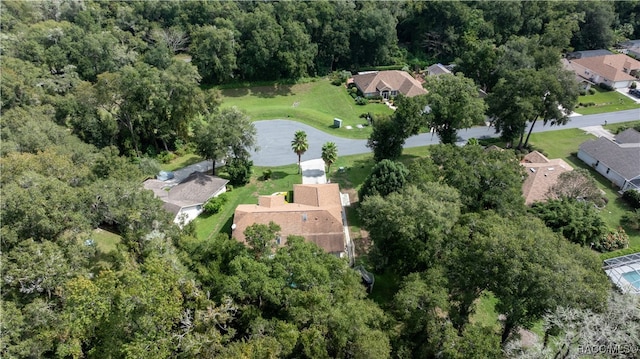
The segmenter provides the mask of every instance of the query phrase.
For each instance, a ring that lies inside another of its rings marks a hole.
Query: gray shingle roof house
[[[152,190],[156,196],[165,202],[163,207],[168,211],[174,214],[174,223],[181,225],[185,225],[197,217],[203,211],[202,206],[211,198],[216,197],[226,191],[226,185],[229,181],[215,176],[211,176],[200,172],[193,172],[178,184],[172,187],[167,187],[165,182],[154,179],[146,180],[143,185],[145,189]]]
[[[632,40],[626,41],[620,44],[623,50],[622,52],[633,56],[637,59],[638,58],[640,58],[640,39],[635,39],[637,40]]]
[[[429,76],[433,76],[445,74],[452,74],[452,72],[445,66],[439,63],[432,65],[427,68],[427,72]]]
[[[613,182],[623,191],[630,189],[640,189],[640,133],[632,128],[627,130],[615,136],[613,141],[603,137],[582,143],[579,148],[578,156],[582,161],[591,166],[604,176]]]
[[[389,71],[369,72],[356,75],[353,76],[353,82],[358,89],[362,93],[364,97],[369,97],[380,96],[386,99],[402,94],[409,97],[425,94],[427,93],[420,82],[412,77],[410,74],[404,71],[391,70]]]
[[[605,49],[600,49],[596,50],[591,50],[577,51],[570,53],[566,54],[566,58],[571,59],[577,59],[593,57],[600,56],[610,55],[614,54],[610,51]]]

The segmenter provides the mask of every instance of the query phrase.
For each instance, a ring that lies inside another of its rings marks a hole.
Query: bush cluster
[[[210,199],[205,203],[203,207],[204,211],[205,212],[212,215],[218,213],[222,209],[227,200],[226,192],[222,194],[216,197]]]
[[[640,207],[640,191],[632,190],[628,190],[624,192],[622,197],[631,207],[635,209],[639,209]]]
[[[615,230],[611,230],[605,235],[601,238],[599,242],[595,243],[595,249],[601,252],[607,252],[625,248],[628,247],[629,242],[629,238],[628,236],[622,227],[619,227]]]

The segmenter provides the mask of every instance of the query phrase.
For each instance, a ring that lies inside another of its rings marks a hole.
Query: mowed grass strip
[[[364,113],[383,114],[390,114],[394,112],[385,105],[380,103],[370,103],[363,106],[357,105],[344,86],[333,86],[328,79],[324,78],[312,82],[297,84],[276,84],[265,86],[248,87],[228,89],[221,89],[222,99],[222,107],[230,107],[235,106],[243,110],[254,120],[288,119],[301,122],[339,137],[363,139],[367,138],[372,131],[369,126],[359,129],[356,125],[364,125],[367,121],[359,116]],[[332,128],[334,117],[342,120],[342,128],[336,129]],[[352,129],[345,128],[350,125]]]
[[[576,107],[575,112],[585,115],[619,111],[627,110],[636,108],[640,110],[640,105],[628,97],[621,94],[616,91],[607,91],[595,86],[591,87],[596,91],[594,95],[588,94],[579,97],[579,103],[585,104],[589,103],[593,103],[596,105],[585,107]]]

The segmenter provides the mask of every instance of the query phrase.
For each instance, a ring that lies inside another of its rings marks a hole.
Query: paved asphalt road
[[[321,146],[330,140],[336,143],[339,156],[350,155],[371,152],[366,146],[366,140],[356,140],[337,137],[333,136],[309,126],[298,122],[286,120],[270,120],[254,122],[258,136],[258,151],[253,153],[251,157],[256,166],[278,166],[297,163],[297,156],[292,152],[290,144],[296,131],[301,130],[306,131],[310,149],[301,157],[303,161],[321,157]],[[542,122],[538,122],[532,132],[540,132],[571,128],[576,128],[601,125],[605,123],[614,123],[632,121],[640,119],[640,109],[629,110],[595,115],[575,116],[564,126],[543,126]],[[493,127],[477,127],[459,131],[459,140],[464,143],[470,138],[496,137]],[[404,147],[408,148],[440,143],[438,137],[429,133],[423,133],[407,139]]]

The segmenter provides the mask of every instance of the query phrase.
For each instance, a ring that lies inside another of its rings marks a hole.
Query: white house
[[[613,141],[602,136],[595,140],[590,140],[583,143],[579,146],[578,156],[581,160],[593,168],[614,183],[623,191],[630,189],[640,189],[640,133],[633,129],[628,129],[615,136]]]
[[[165,209],[174,214],[174,223],[181,225],[186,225],[197,217],[203,210],[203,205],[210,199],[218,196],[226,191],[226,184],[230,181],[214,176],[207,175],[201,172],[193,172],[178,184],[172,187],[167,187],[166,183],[155,179],[151,179],[144,182],[144,188],[152,190],[157,197],[163,200]]]

